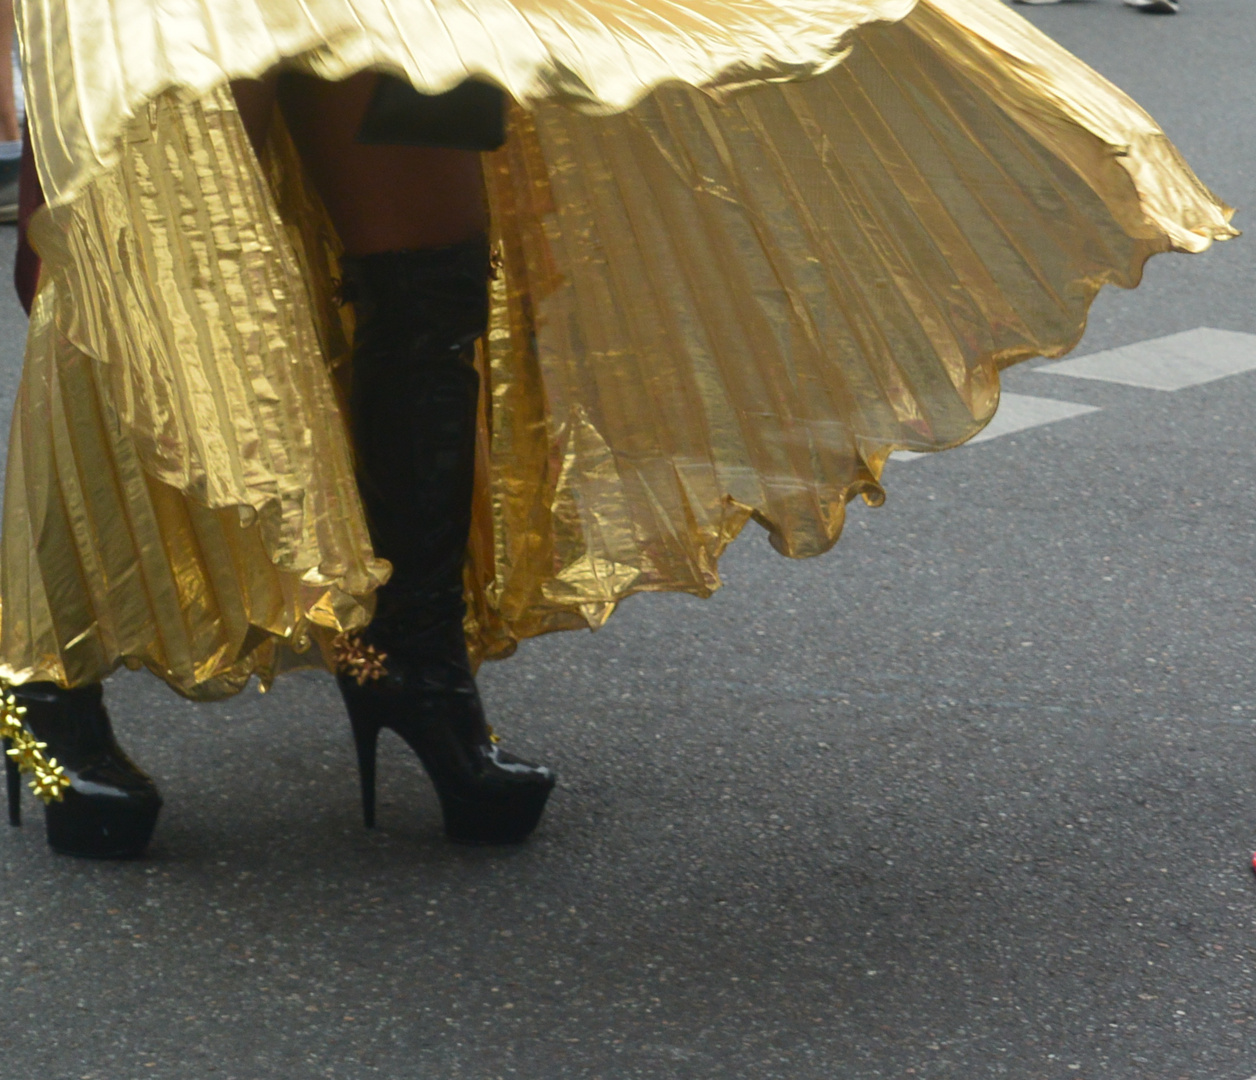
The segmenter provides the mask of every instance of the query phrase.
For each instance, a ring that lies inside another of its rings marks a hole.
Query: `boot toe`
[[[95,785],[95,790],[69,790],[62,801],[49,803],[45,817],[48,845],[57,853],[90,858],[128,858],[142,854],[151,839],[162,802],[155,789],[142,798]]]

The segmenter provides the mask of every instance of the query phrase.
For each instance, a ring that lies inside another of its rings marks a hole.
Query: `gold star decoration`
[[[0,689],[0,736],[5,742],[7,756],[14,761],[20,771],[31,775],[30,785],[36,796],[46,803],[62,800],[71,783],[64,770],[54,758],[46,758],[42,752],[48,744],[38,741],[21,720],[27,710],[18,704],[13,694],[6,689]]]
[[[353,678],[360,687],[369,681],[378,680],[387,674],[385,663],[388,655],[371,645],[364,645],[357,635],[342,633],[333,640],[332,647],[337,672]]]

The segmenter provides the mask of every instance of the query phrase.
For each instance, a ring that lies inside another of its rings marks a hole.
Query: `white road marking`
[[[1097,411],[1097,407],[1058,400],[1013,393],[1004,391],[1001,396],[999,407],[992,421],[965,445],[969,445],[1051,423]],[[905,460],[929,456],[922,453],[898,451],[891,456],[896,460]]]
[[[1201,328],[1085,356],[1036,367],[1035,372],[1070,376],[1163,391],[1176,391],[1256,369],[1256,334]]]

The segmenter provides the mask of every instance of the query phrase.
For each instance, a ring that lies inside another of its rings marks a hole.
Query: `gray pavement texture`
[[[30,799],[28,827],[0,838],[0,1076],[52,1080],[156,1078],[727,1078],[803,1080],[970,1077],[1246,1080],[1256,1074],[1256,885],[1248,865],[1256,838],[1256,445],[1256,372],[1170,393],[1039,373],[1009,372],[1010,391],[1103,407],[1098,411],[929,458],[890,463],[886,507],[855,510],[838,549],[812,562],[788,563],[750,532],[724,560],[727,588],[712,599],[638,597],[596,635],[557,634],[484,671],[486,697],[511,746],[556,765],[562,780],[535,841],[519,850],[462,850],[441,840],[436,803],[416,764],[387,736],[380,829],[361,829],[347,723],[329,678],[308,674],[210,708],[184,703],[147,676],[120,675],[107,691],[122,739],[160,780],[168,802],[150,858],[125,864],[89,864],[49,855]],[[1179,18],[1141,16],[1113,0],[1020,10],[1135,96],[1163,123],[1204,179],[1237,206],[1256,206],[1256,22],[1250,0],[1186,0]],[[1154,259],[1141,290],[1101,297],[1082,354],[1205,326],[1256,333],[1256,245],[1244,238],[1201,256]],[[23,329],[15,306],[2,297],[0,390],[12,397]]]

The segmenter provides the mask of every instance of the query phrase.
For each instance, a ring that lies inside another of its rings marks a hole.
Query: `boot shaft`
[[[373,360],[393,355],[404,364],[405,350],[419,339],[428,339],[433,350],[443,347],[458,352],[486,332],[489,309],[487,287],[490,270],[490,252],[486,238],[480,238],[440,248],[385,252],[342,259],[341,297],[355,308],[355,350],[369,350]]]
[[[18,704],[26,709],[23,722],[36,738],[54,748],[61,765],[73,770],[84,762],[93,761],[104,756],[120,756],[122,752],[116,743],[107,712],[104,707],[102,686],[98,684],[68,690],[50,682],[33,682],[14,687],[13,692]]]
[[[355,306],[356,325],[350,409],[359,488],[376,553],[394,564],[393,578],[380,592],[378,618],[404,621],[406,637],[436,622],[462,625],[462,573],[470,526],[480,379],[474,365],[474,345],[487,328],[489,255],[483,238],[440,249],[381,253],[343,260],[343,296]]]

